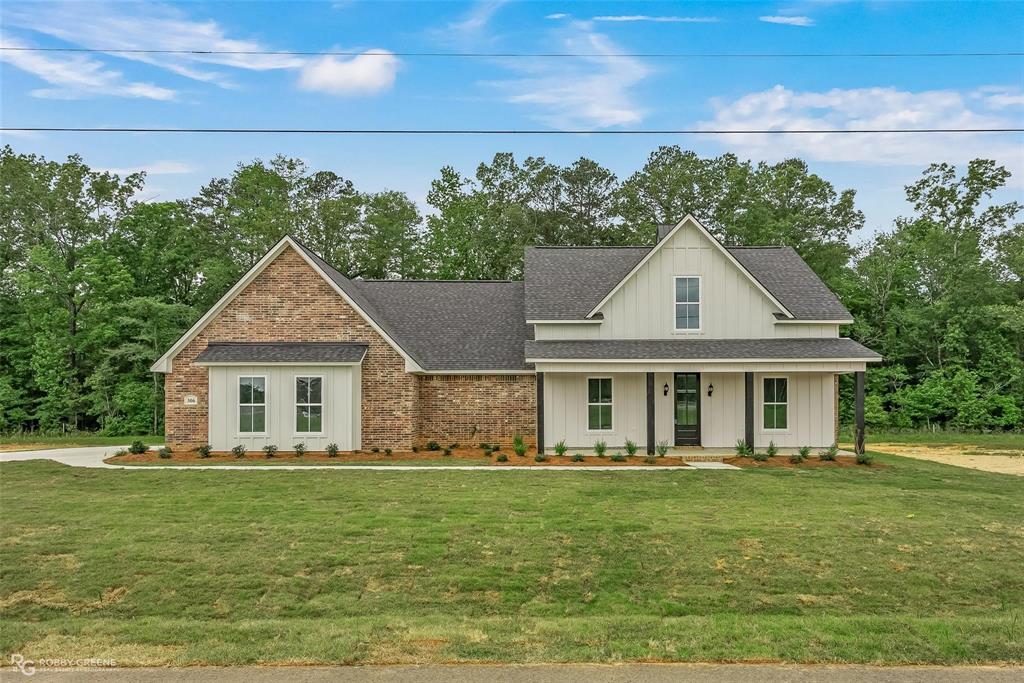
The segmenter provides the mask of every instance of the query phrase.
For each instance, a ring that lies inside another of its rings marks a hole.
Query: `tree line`
[[[589,158],[562,167],[537,156],[521,160],[501,152],[467,176],[446,165],[431,184],[426,215],[401,191],[366,192],[333,171],[312,171],[302,161],[282,156],[239,164],[229,177],[211,179],[193,198],[169,202],[140,202],[145,174],[118,175],[91,169],[78,155],[56,162],[6,147],[0,151],[0,431],[100,430],[113,435],[162,431],[163,377],[149,372],[148,366],[284,234],[291,233],[352,278],[516,279],[522,277],[523,247],[530,245],[621,245],[653,243],[657,227],[693,212],[725,244],[782,244],[794,247],[852,310],[857,322],[844,332],[883,354],[885,363],[868,371],[867,420],[875,428],[1024,429],[1024,226],[1020,202],[994,203],[992,194],[1007,183],[1011,174],[991,160],[976,159],[962,169],[946,164],[930,165],[906,191],[908,214],[861,245],[850,241],[865,222],[852,189],[838,190],[796,158],[773,164],[749,162],[730,154],[708,158],[675,146],[658,147],[639,170],[623,179]],[[843,418],[848,421],[851,401],[844,401]]]

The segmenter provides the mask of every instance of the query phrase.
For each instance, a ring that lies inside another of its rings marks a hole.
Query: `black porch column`
[[[864,411],[865,389],[865,375],[864,371],[859,371],[855,373],[855,453],[859,455],[865,453],[865,418]]]
[[[744,373],[745,389],[745,441],[748,448],[752,450],[754,447],[754,374],[751,372]]]
[[[647,438],[647,454],[652,456],[655,452],[655,408],[654,385],[655,380],[653,372],[646,372],[646,394],[647,426],[646,430]]]
[[[544,440],[544,373],[536,372],[536,431],[537,451],[539,455],[545,453]]]

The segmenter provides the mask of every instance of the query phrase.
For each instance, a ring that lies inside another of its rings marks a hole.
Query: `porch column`
[[[652,456],[655,452],[655,399],[654,390],[655,378],[653,372],[646,372],[646,411],[647,423],[646,427],[647,441],[647,454]]]
[[[545,453],[544,440],[544,373],[536,372],[536,431],[537,451],[539,455]]]
[[[754,373],[750,372],[744,372],[745,392],[745,441],[749,449],[754,449]]]
[[[855,453],[859,455],[865,453],[865,418],[864,411],[865,389],[865,375],[864,371],[859,371],[855,373]]]

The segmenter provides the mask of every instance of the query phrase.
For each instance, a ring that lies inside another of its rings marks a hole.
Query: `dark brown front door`
[[[699,373],[676,373],[675,378],[675,445],[679,446],[692,445],[700,445],[700,377]]]

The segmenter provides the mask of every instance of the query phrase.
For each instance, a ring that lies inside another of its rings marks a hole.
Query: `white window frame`
[[[615,395],[614,378],[605,374],[604,376],[587,376],[585,383],[586,410],[585,419],[587,423],[587,427],[586,432],[595,434],[606,433],[604,434],[615,432]],[[589,409],[591,405],[604,406],[609,406],[611,411],[611,427],[608,429],[591,429],[589,421]],[[609,380],[611,389],[611,403],[600,402],[596,403],[591,403],[589,397],[589,383],[591,379],[596,380]]]
[[[763,375],[760,380],[761,398],[761,409],[760,413],[761,431],[769,433],[785,434],[790,432],[790,421],[791,409],[789,379],[789,375]],[[764,407],[767,405],[785,405],[787,408],[787,424],[785,428],[768,428],[764,423]],[[782,379],[786,381],[787,390],[786,393],[786,401],[783,403],[775,401],[767,402],[764,389],[764,380],[771,379],[777,380]]]
[[[324,436],[325,409],[325,399],[326,383],[323,375],[311,374],[297,374],[293,376],[292,389],[294,406],[291,417],[294,436]],[[314,432],[302,432],[298,431],[297,426],[298,409],[301,405],[306,407],[317,406],[321,407],[321,427],[320,431]],[[319,379],[321,382],[321,390],[320,403],[302,403],[298,402],[297,391],[297,383],[300,378],[305,379]]]
[[[681,334],[694,334],[703,332],[703,320],[704,322],[702,301],[704,292],[703,279],[701,275],[677,275],[673,277],[672,286],[672,326],[674,333]],[[691,304],[696,303],[698,310],[698,328],[677,328],[677,305],[682,304]],[[677,300],[678,284],[678,279],[696,279],[698,282],[698,300],[695,302],[680,302]]]
[[[264,437],[268,435],[267,426],[270,417],[269,408],[269,384],[267,375],[253,374],[241,374],[236,376],[235,388],[236,398],[236,414],[235,425],[236,437],[240,438],[253,437]],[[259,406],[264,406],[264,430],[261,432],[243,432],[240,428],[240,416],[242,407]],[[241,381],[244,379],[258,379],[263,379],[264,389],[264,400],[262,404],[252,403],[243,404],[241,401]]]

